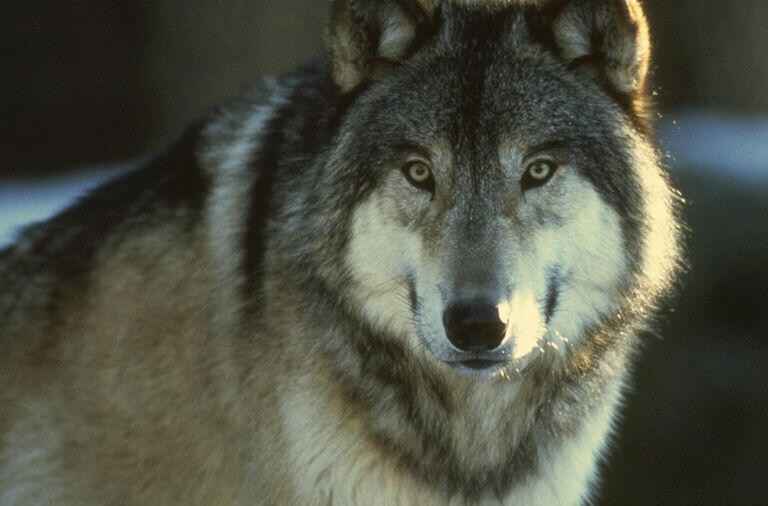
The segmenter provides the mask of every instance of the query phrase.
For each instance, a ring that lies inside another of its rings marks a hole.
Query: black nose
[[[450,342],[459,349],[463,351],[488,351],[497,348],[503,341],[506,331],[507,323],[500,320],[497,307],[489,304],[475,303],[451,305],[445,312],[443,318],[447,336]]]

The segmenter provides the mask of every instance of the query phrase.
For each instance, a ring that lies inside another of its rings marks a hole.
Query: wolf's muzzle
[[[503,341],[507,331],[507,323],[501,320],[497,306],[485,303],[471,302],[472,303],[456,304],[452,305],[444,312],[443,319],[446,334],[449,340],[455,347],[464,352],[483,352],[493,350],[499,347]]]

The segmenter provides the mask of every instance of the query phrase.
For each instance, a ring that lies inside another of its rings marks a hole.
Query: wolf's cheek
[[[556,248],[556,261],[559,289],[557,305],[551,317],[547,339],[561,350],[570,343],[578,342],[585,329],[595,324],[601,317],[615,314],[619,309],[617,301],[621,300],[621,288],[627,268],[627,262],[620,218],[617,212],[602,199],[592,185],[585,180],[574,178],[569,184],[569,197],[563,207],[561,224],[555,229],[546,230],[538,240],[537,250]]]
[[[418,304],[412,293],[413,277],[417,265],[429,264],[417,260],[423,256],[421,241],[417,234],[405,227],[396,220],[385,196],[375,194],[354,210],[351,233],[346,254],[346,262],[354,283],[354,303],[371,324],[384,331],[400,336],[412,335],[414,306]]]

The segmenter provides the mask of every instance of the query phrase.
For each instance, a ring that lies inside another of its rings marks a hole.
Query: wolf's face
[[[646,143],[621,105],[585,73],[571,72],[566,63],[536,42],[524,13],[461,12],[460,22],[451,19],[451,8],[444,9],[438,30],[428,43],[361,93],[348,112],[332,162],[338,184],[344,177],[366,181],[352,215],[344,261],[352,277],[360,313],[374,326],[401,340],[414,350],[427,348],[433,358],[467,376],[486,377],[511,368],[521,369],[541,353],[563,353],[603,319],[617,316],[638,262],[638,222],[643,215],[638,161]]]

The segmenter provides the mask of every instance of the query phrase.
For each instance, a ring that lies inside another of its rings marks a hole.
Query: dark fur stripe
[[[290,192],[293,182],[301,178],[304,172],[314,169],[302,161],[315,159],[321,151],[327,147],[338,130],[343,115],[350,102],[344,99],[338,100],[335,86],[330,76],[330,70],[325,62],[319,61],[310,64],[291,75],[289,81],[302,83],[294,86],[286,100],[286,105],[277,109],[264,128],[263,135],[250,167],[258,174],[251,193],[246,226],[244,273],[246,277],[245,288],[245,300],[249,301],[249,311],[258,307],[258,297],[264,274],[264,257],[270,217],[276,216],[281,205],[291,199],[285,194]]]
[[[559,281],[556,275],[553,275],[550,279],[548,289],[545,312],[546,318],[546,323],[549,324],[554,314],[554,312],[557,306],[559,295]]]

